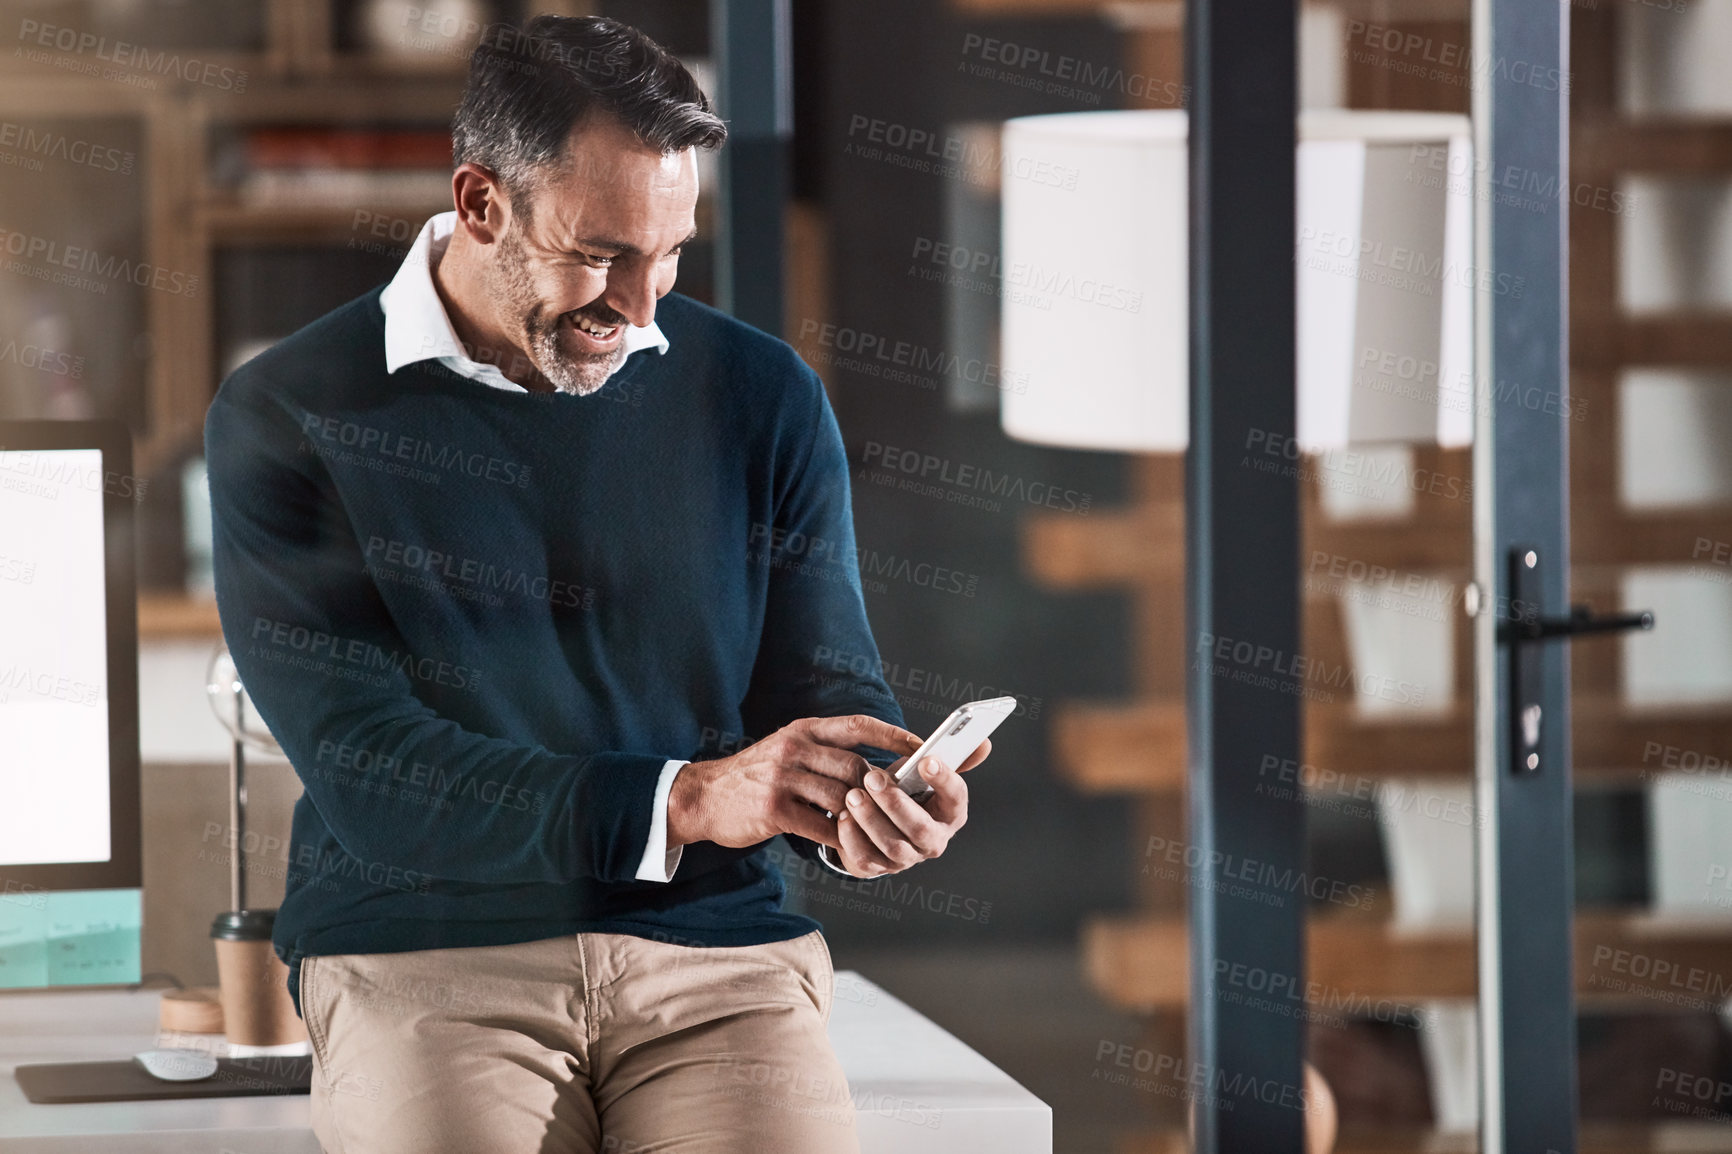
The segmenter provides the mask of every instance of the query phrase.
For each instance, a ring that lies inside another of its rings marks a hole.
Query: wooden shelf
[[[1177,585],[1183,581],[1184,551],[1181,509],[1161,506],[1152,511],[1098,513],[1087,518],[1048,514],[1025,517],[1021,532],[1024,570],[1048,589],[1071,591]],[[1615,511],[1573,521],[1572,570],[1579,575],[1586,569],[1653,564],[1708,565],[1693,558],[1701,539],[1732,540],[1732,507],[1717,506],[1677,510]],[[1361,565],[1385,564],[1402,576],[1415,573],[1460,585],[1468,579],[1467,560],[1470,543],[1465,525],[1367,522],[1308,527],[1301,562],[1302,579],[1313,597],[1330,595],[1328,569],[1308,570],[1308,560],[1315,551],[1341,557]],[[1721,322],[1726,339],[1724,366],[1732,366],[1732,316]],[[1727,581],[1732,583],[1732,567],[1721,566]],[[1349,586],[1377,593],[1376,585]]]
[[[1732,1154],[1732,1127],[1721,1121],[1612,1124],[1588,1122],[1581,1125],[1576,1150],[1581,1154]],[[1378,1130],[1349,1128],[1340,1133],[1333,1154],[1472,1154],[1479,1149],[1475,1134],[1439,1133],[1428,1130]]]
[[[80,82],[91,88],[99,84],[135,90],[148,98],[170,92],[189,92],[205,88],[222,98],[235,94],[237,84],[241,89],[277,80],[283,73],[282,58],[268,49],[261,51],[240,51],[165,45],[160,48],[171,60],[176,56],[196,59],[198,66],[183,77],[171,68],[165,69],[147,67],[142,56],[121,64],[104,58],[101,76],[92,73]],[[71,65],[82,64],[93,58],[57,48],[41,48],[21,35],[13,43],[23,50],[36,49],[49,55],[47,61],[8,54],[8,70],[21,82],[67,77]],[[199,82],[198,76],[222,77],[227,69],[229,79],[209,84]],[[153,48],[150,59],[155,62],[157,49]]]
[[[1577,1154],[1732,1154],[1732,1127],[1721,1121],[1615,1124],[1589,1122],[1581,1124]],[[1430,1128],[1379,1128],[1347,1126],[1342,1129],[1333,1148],[1334,1154],[1474,1154],[1479,1148],[1475,1133],[1440,1132]],[[1191,1147],[1185,1132],[1176,1130],[1155,1130],[1120,1139],[1115,1147],[1117,1154],[1190,1154]]]
[[[432,54],[425,58],[352,52],[332,54],[330,58],[330,74],[336,77],[367,80],[442,79],[465,82],[468,70],[468,54],[452,55]]]
[[[1691,921],[1642,913],[1587,912],[1576,916],[1574,967],[1579,998],[1646,1008],[1656,1012],[1717,1009],[1732,990],[1732,921]],[[1477,989],[1475,940],[1471,928],[1404,930],[1378,918],[1330,914],[1309,918],[1305,982],[1321,1012],[1349,1016],[1356,1005],[1474,997]],[[1093,920],[1084,930],[1085,963],[1094,988],[1112,1003],[1133,1010],[1182,1009],[1188,1000],[1189,935],[1182,917]]]
[[[1042,16],[1068,16],[1091,15],[1119,6],[1122,0],[950,0],[950,7],[964,16],[987,18]]]
[[[1607,174],[1626,172],[1682,173],[1692,175],[1718,171],[1732,172],[1732,122],[1720,120],[1698,122],[1666,120],[1629,121],[1600,119],[1579,121],[1572,133],[1572,169],[1578,176],[1584,173]]]
[[[1053,748],[1059,769],[1078,789],[1102,793],[1155,793],[1182,790],[1186,772],[1185,713],[1182,700],[1115,705],[1062,705],[1055,714]],[[1463,710],[1393,721],[1363,717],[1351,705],[1309,707],[1304,727],[1306,764],[1342,773],[1381,777],[1468,777],[1472,770],[1472,732],[1470,716]],[[1732,733],[1732,716],[1720,722],[1722,733]],[[1640,765],[1640,749],[1633,764]]]
[[[1118,587],[1184,579],[1184,538],[1182,502],[1162,502],[1133,510],[1096,512],[1085,518],[1064,515],[1036,514],[1022,518],[1021,529],[1025,572],[1049,588],[1071,590]]]
[[[1721,1121],[1612,1124],[1589,1122],[1581,1124],[1577,1151],[1585,1154],[1732,1154],[1732,1127]],[[1439,1132],[1429,1128],[1387,1128],[1343,1127],[1334,1147],[1334,1154],[1474,1154],[1479,1148],[1475,1133]],[[1117,1154],[1189,1154],[1191,1147],[1184,1132],[1161,1130],[1124,1138],[1115,1147]]]
[[[1161,1129],[1125,1136],[1118,1139],[1113,1146],[1115,1154],[1190,1154],[1192,1147],[1187,1133],[1181,1130]]]
[[[159,594],[143,594],[138,599],[138,632],[141,641],[207,639],[215,643],[223,638],[215,599]]]
[[[1303,569],[1313,551],[1328,553],[1369,564],[1384,564],[1405,572],[1457,571],[1463,580],[1471,563],[1470,508],[1466,500],[1441,515],[1417,516],[1401,521],[1366,520],[1332,523],[1316,522],[1305,527],[1304,550],[1301,559]]]
[[[1403,719],[1378,719],[1361,716],[1353,706],[1312,707],[1305,714],[1305,760],[1311,765],[1345,774],[1375,776],[1442,777],[1471,777],[1473,761],[1473,733],[1471,713],[1465,707]]]
[[[420,200],[382,198],[335,201],[308,200],[297,203],[267,204],[250,203],[232,196],[210,195],[196,208],[196,226],[213,244],[350,243],[374,252],[381,250],[405,254],[427,218],[453,209],[449,191],[441,198]],[[707,234],[715,207],[713,197],[700,197],[697,214],[699,228]],[[383,238],[375,233],[375,224],[388,232]]]
[[[1596,317],[1597,323],[1574,338],[1571,356],[1571,369],[1588,370],[1645,364],[1727,370],[1732,363],[1732,314],[1708,311],[1660,316],[1631,316],[1623,314]],[[1589,420],[1598,415],[1589,410]]]
[[[254,244],[342,242],[406,251],[415,238],[412,233],[406,241],[384,240],[374,237],[366,227],[356,228],[357,212],[388,213],[413,223],[416,233],[427,218],[450,209],[450,202],[403,203],[375,205],[310,203],[298,205],[262,206],[230,201],[211,201],[198,210],[198,222],[213,244]]]
[[[1721,506],[1682,510],[1668,509],[1637,513],[1626,511],[1595,517],[1572,518],[1572,542],[1573,568],[1604,566],[1626,567],[1643,564],[1693,565],[1732,582],[1732,567],[1710,564],[1711,557],[1695,557],[1704,538],[1712,542],[1732,540],[1732,509]]]
[[[1183,506],[1177,502],[1163,502],[1130,510],[1099,511],[1086,518],[1057,514],[1035,514],[1022,519],[1022,547],[1025,571],[1051,589],[1078,590],[1182,582],[1184,571]],[[1305,541],[1306,558],[1314,551],[1338,555],[1363,564],[1386,564],[1406,572],[1441,573],[1459,581],[1467,580],[1470,559],[1468,511],[1464,503],[1460,511],[1403,521],[1367,521],[1309,524]]]
[[[1183,790],[1186,776],[1185,710],[1181,700],[1124,704],[1061,704],[1055,713],[1053,746],[1057,769],[1076,787],[1090,793],[1163,793]],[[1472,715],[1464,706],[1441,714],[1392,719],[1363,717],[1352,705],[1314,705],[1305,710],[1305,764],[1346,776],[1469,778],[1473,772]],[[1732,709],[1722,706],[1631,709],[1614,702],[1579,696],[1572,711],[1574,771],[1624,780],[1664,769],[1652,756],[1655,743],[1681,750],[1710,751],[1732,747]]]
[[[1707,754],[1732,748],[1732,709],[1725,706],[1669,706],[1662,708],[1631,709],[1579,697],[1571,708],[1574,769],[1597,773],[1661,771],[1664,767],[1652,757],[1654,744]]]
[[[1183,701],[1142,703],[1127,706],[1066,704],[1055,713],[1051,743],[1058,770],[1078,788],[1095,793],[1179,791],[1184,787],[1186,770],[1185,707]]]
[[[950,7],[962,16],[989,19],[1019,17],[1075,17],[1098,13],[1128,24],[1154,24],[1157,20],[1162,27],[1182,27],[1183,0],[949,0]],[[1470,0],[1363,0],[1336,0],[1331,4],[1350,17],[1385,22],[1417,22],[1466,21],[1470,14]]]

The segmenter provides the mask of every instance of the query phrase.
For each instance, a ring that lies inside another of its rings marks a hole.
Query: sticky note
[[[0,988],[39,988],[52,986],[137,983],[141,978],[142,891],[135,889],[76,891],[47,891],[27,888],[0,894]]]

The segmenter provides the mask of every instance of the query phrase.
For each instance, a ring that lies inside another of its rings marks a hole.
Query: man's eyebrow
[[[602,252],[611,252],[623,255],[646,255],[636,246],[625,242],[603,237],[579,237],[574,239],[574,244]],[[695,241],[699,234],[696,227],[674,247],[681,248]]]

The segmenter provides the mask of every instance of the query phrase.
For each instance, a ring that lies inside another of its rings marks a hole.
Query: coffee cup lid
[[[272,909],[250,909],[235,911],[227,911],[218,915],[212,923],[211,936],[216,939],[234,941],[271,940],[276,910]]]

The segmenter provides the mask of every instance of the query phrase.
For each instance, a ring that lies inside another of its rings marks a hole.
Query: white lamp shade
[[[1003,151],[1002,364],[1001,425],[1014,438],[1059,446],[1151,452],[1181,452],[1188,440],[1187,113],[1165,110],[1069,114],[1008,120]],[[1298,442],[1307,452],[1361,443],[1414,442],[1459,446],[1471,442],[1471,212],[1472,166],[1469,121],[1451,114],[1327,111],[1301,114],[1297,163],[1298,245],[1296,250]]]

